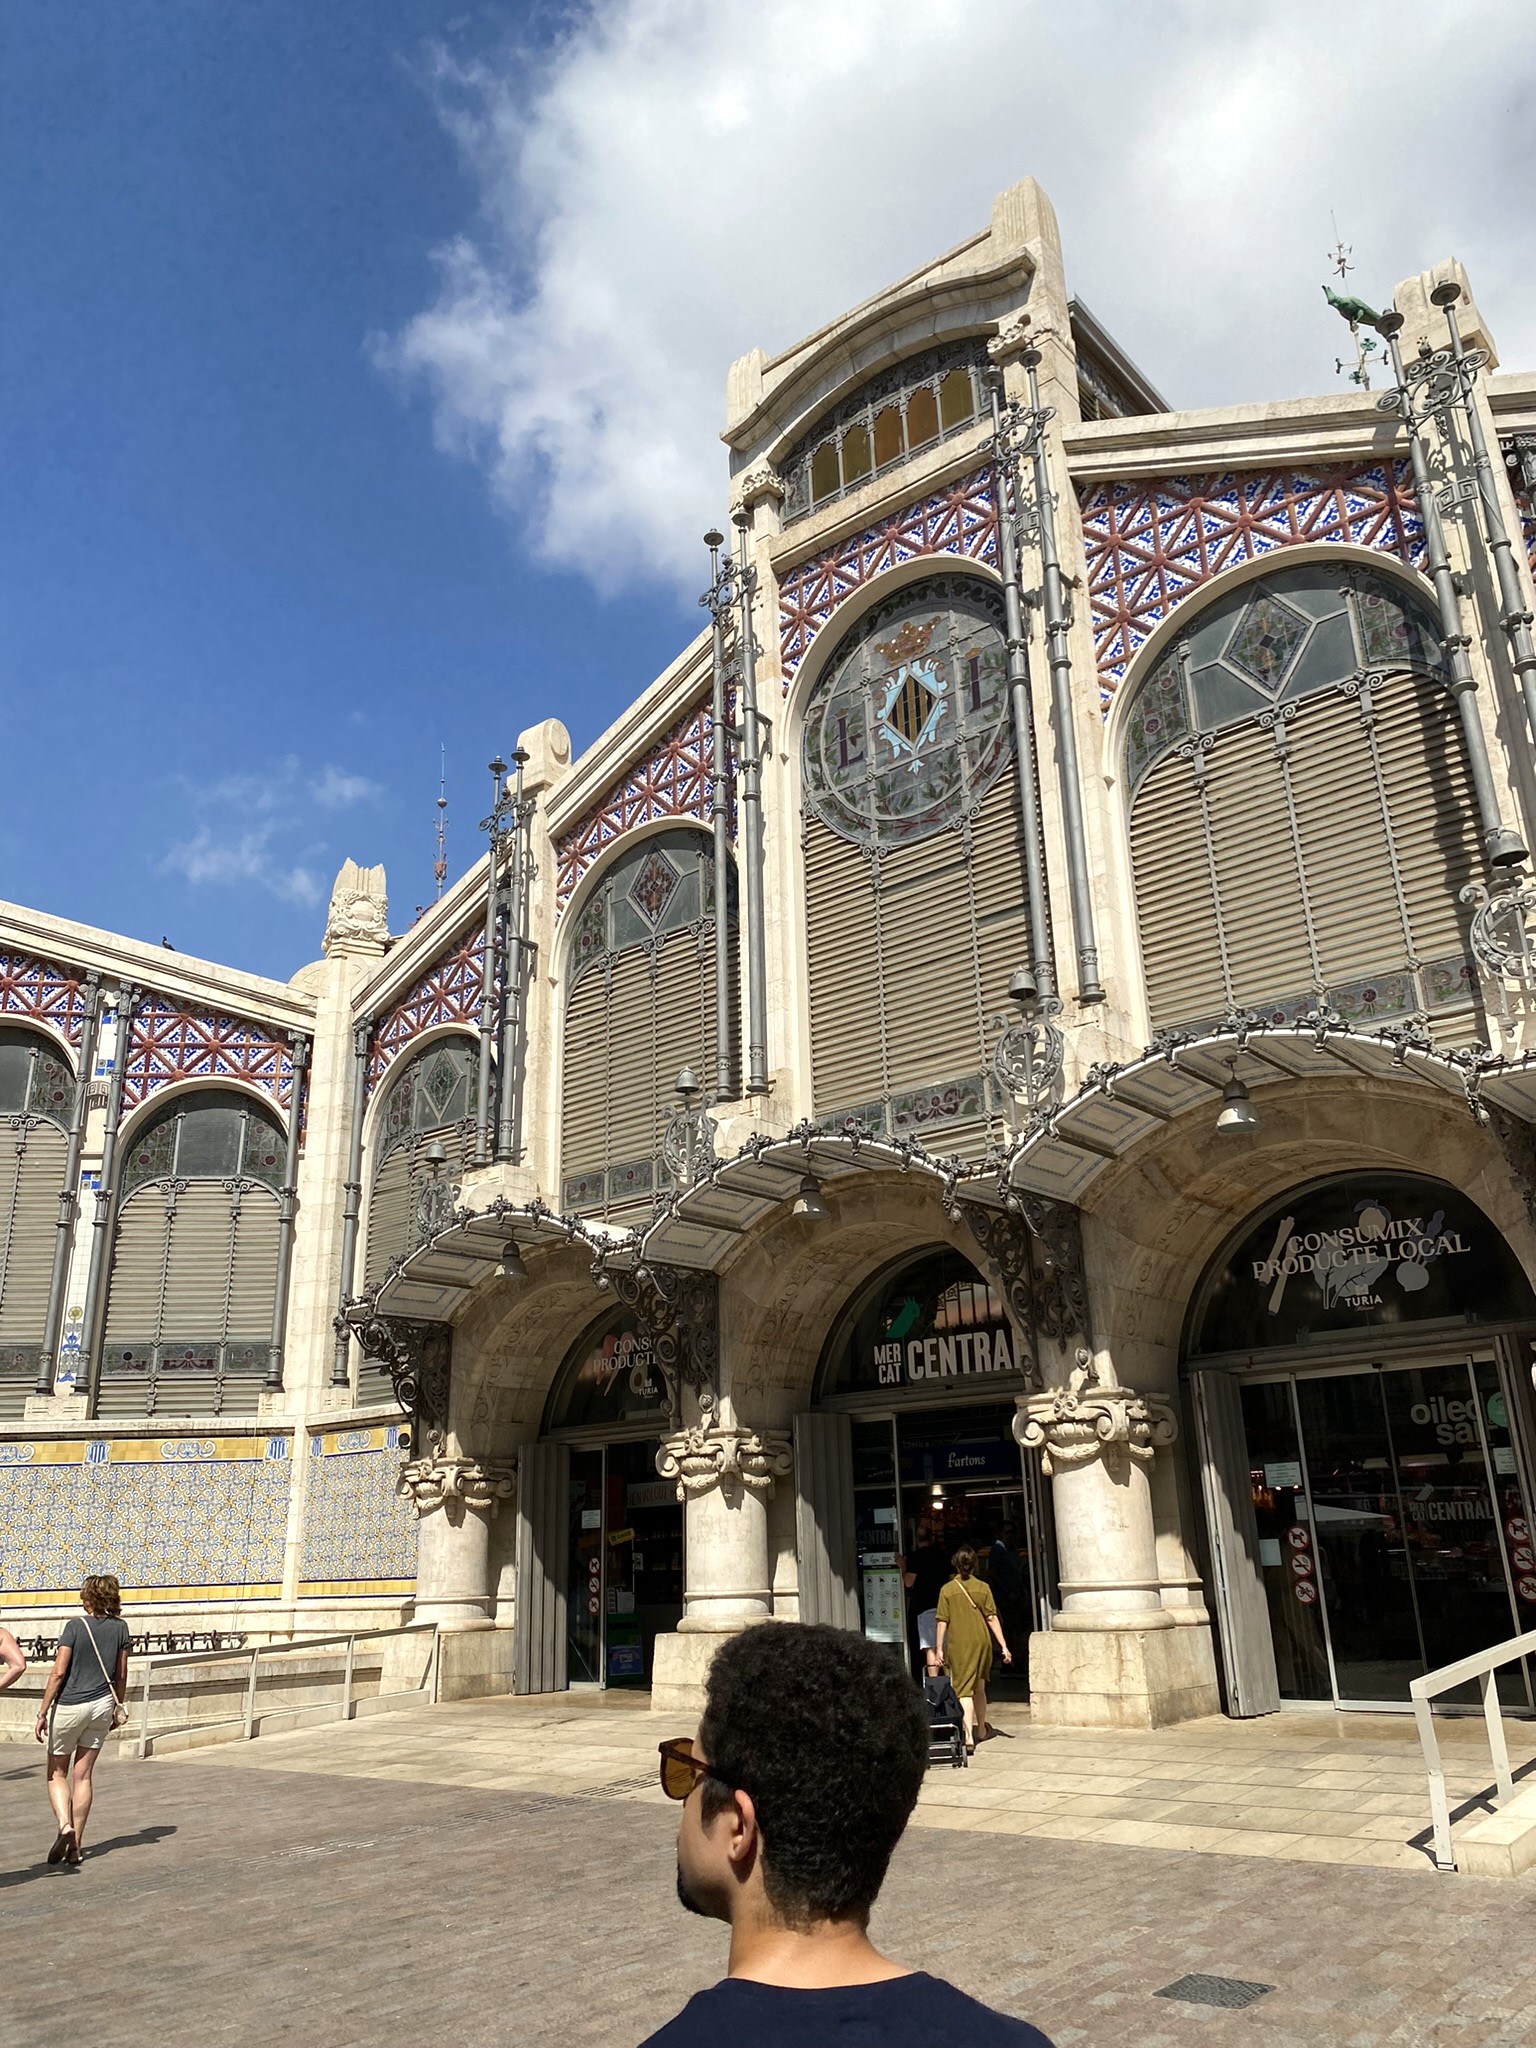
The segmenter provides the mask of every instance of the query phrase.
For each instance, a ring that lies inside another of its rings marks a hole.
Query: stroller
[[[930,1765],[948,1762],[954,1768],[967,1768],[969,1762],[965,1740],[963,1712],[948,1675],[944,1672],[923,1679],[923,1693],[930,1724],[928,1760]]]

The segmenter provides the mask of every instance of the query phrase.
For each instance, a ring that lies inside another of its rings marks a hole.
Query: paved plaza
[[[0,1941],[12,2039],[29,2048],[109,2038],[116,2048],[199,2048],[293,2040],[311,2048],[417,2048],[425,2036],[468,2048],[508,2043],[634,2043],[721,1970],[723,1933],[680,1912],[672,1892],[673,1813],[654,1786],[654,1747],[671,1723],[610,1701],[491,1701],[404,1713],[140,1763],[105,1758],[93,1852],[78,1873],[42,1865],[50,1834],[37,1754],[16,1744],[0,1749]],[[985,1746],[969,1773],[935,1772],[876,1915],[875,1936],[892,1951],[1042,2025],[1063,2048],[1227,2048],[1526,2048],[1536,2036],[1535,1878],[1500,1884],[1434,1875],[1419,1845],[1426,1815],[1417,1750],[1400,1722],[1208,1723],[1146,1735],[1038,1730],[1007,1714],[1014,1732]],[[1153,1995],[1190,1973],[1272,1985],[1246,2010],[1220,2010]],[[1460,1723],[1451,1734],[1453,1794],[1465,1798],[1482,1786],[1474,1729]]]

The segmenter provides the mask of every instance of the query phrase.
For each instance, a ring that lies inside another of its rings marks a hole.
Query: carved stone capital
[[[987,343],[986,351],[990,361],[999,368],[1020,357],[1033,341],[1030,331],[1031,317],[1027,311],[1004,323],[996,334]]]
[[[322,946],[327,958],[333,954],[381,957],[386,950],[388,910],[384,867],[363,867],[349,858],[338,872],[333,889]]]
[[[786,497],[789,488],[786,482],[768,463],[760,463],[748,469],[737,482],[734,501],[749,510],[760,500],[771,499],[778,503]]]
[[[1124,1459],[1150,1468],[1158,1449],[1174,1443],[1178,1428],[1171,1405],[1161,1396],[1139,1394],[1118,1384],[1111,1366],[1097,1366],[1081,1351],[1067,1386],[1024,1398],[1015,1417],[1014,1434],[1024,1448],[1040,1450],[1046,1475],[1084,1465],[1101,1457],[1111,1464]]]
[[[744,1491],[765,1500],[772,1496],[777,1478],[788,1477],[794,1468],[791,1440],[787,1433],[770,1431],[761,1433],[716,1426],[683,1428],[663,1440],[655,1464],[662,1477],[675,1480],[677,1497],[680,1503],[719,1487],[728,1500]]]
[[[473,1510],[496,1515],[502,1502],[511,1498],[515,1488],[515,1465],[498,1461],[430,1455],[406,1462],[399,1476],[398,1490],[409,1497],[421,1518],[439,1509]]]

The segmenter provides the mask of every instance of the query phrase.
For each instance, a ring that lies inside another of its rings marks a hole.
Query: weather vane
[[[1348,322],[1355,351],[1353,367],[1343,358],[1336,358],[1336,372],[1363,390],[1371,389],[1371,359],[1379,353],[1380,344],[1374,337],[1360,333],[1362,326],[1375,327],[1380,316],[1362,300],[1347,293],[1337,292],[1326,284],[1322,287],[1329,304]],[[1352,245],[1345,245],[1339,235],[1336,218],[1331,214],[1336,240],[1329,261],[1343,286],[1351,269]]]

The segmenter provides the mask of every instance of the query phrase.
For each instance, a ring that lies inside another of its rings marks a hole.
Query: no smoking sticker
[[[1512,1551],[1512,1562],[1518,1571],[1529,1572],[1536,1568],[1536,1555],[1528,1543],[1520,1543],[1515,1545]]]
[[[1298,1552],[1292,1556],[1290,1562],[1292,1571],[1300,1579],[1310,1579],[1315,1568],[1309,1554]]]

